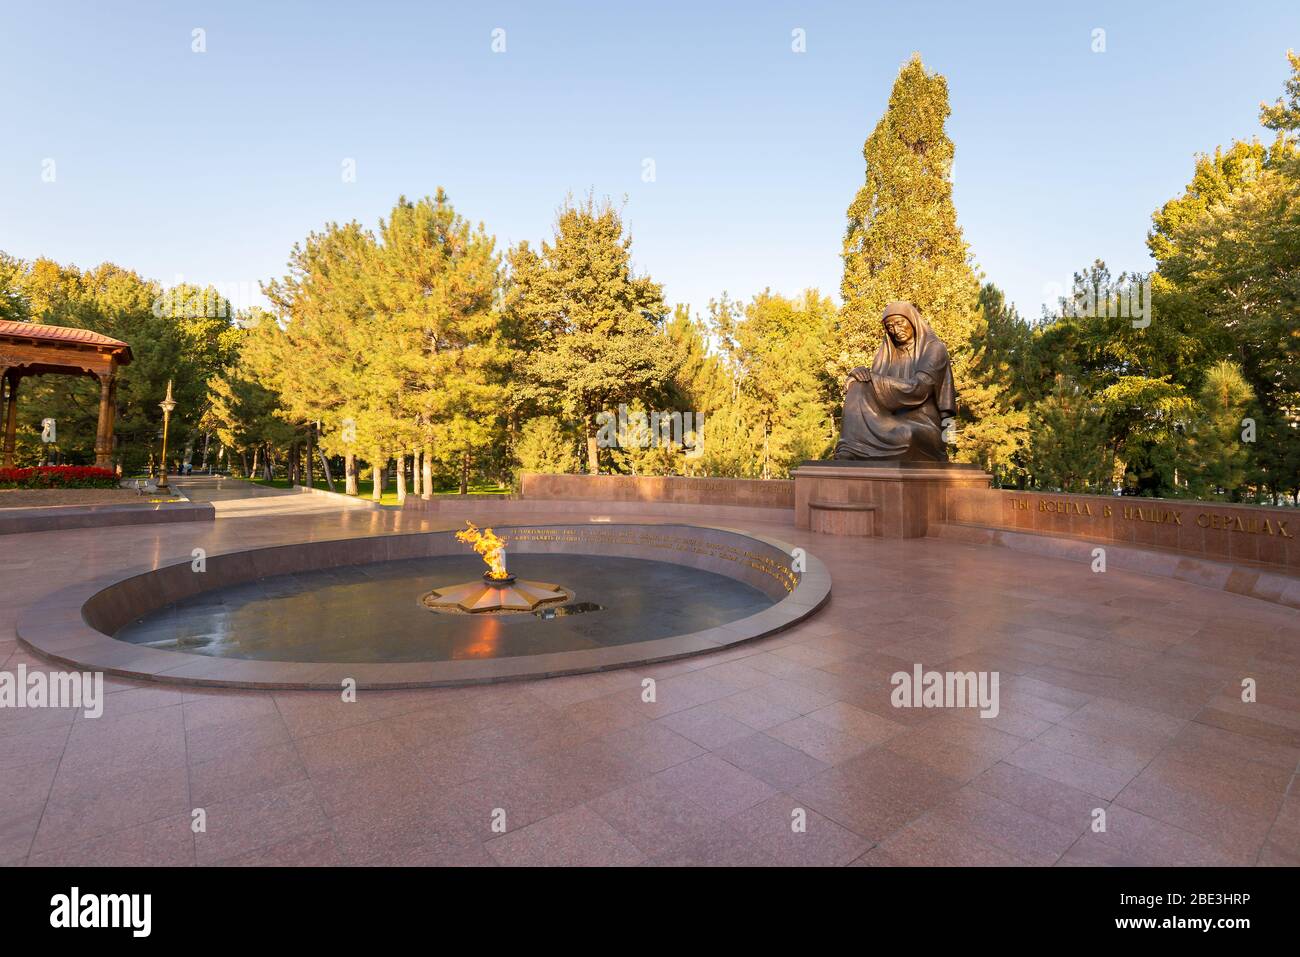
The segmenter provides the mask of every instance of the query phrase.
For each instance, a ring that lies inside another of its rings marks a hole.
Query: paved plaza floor
[[[573,677],[459,688],[361,692],[353,704],[330,692],[231,692],[108,679],[104,715],[93,720],[74,710],[0,709],[0,864],[501,864],[1108,865],[1300,864],[1300,618],[1293,609],[1176,581],[948,541],[831,538],[777,524],[746,527],[803,546],[825,562],[834,580],[831,603],[811,620],[773,638],[668,664]],[[0,536],[0,671],[51,668],[17,644],[14,625],[21,610],[62,585],[129,567],[188,561],[195,546],[216,553],[276,544],[459,526],[459,518],[336,505],[324,496],[248,494],[228,483],[196,494],[218,505],[216,521]],[[926,669],[999,672],[1000,712],[893,708],[891,674]],[[1258,700],[1242,702],[1242,679],[1256,680]],[[642,700],[645,678],[655,679],[653,703]],[[190,827],[198,808],[205,810],[205,830]],[[532,522],[548,519],[541,502]]]

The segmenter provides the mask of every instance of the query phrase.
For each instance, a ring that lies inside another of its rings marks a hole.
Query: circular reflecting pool
[[[532,614],[441,614],[424,607],[420,599],[432,589],[479,578],[485,567],[477,555],[431,557],[357,565],[276,576],[205,592],[158,609],[119,628],[113,638],[150,648],[219,657],[273,661],[349,663],[438,661],[525,656],[628,644],[704,630],[760,612],[775,602],[758,589],[732,578],[670,562],[607,556],[523,553],[509,556],[509,572],[522,578],[559,584],[573,594],[569,602]]]

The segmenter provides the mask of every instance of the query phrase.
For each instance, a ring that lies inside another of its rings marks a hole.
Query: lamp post
[[[162,441],[161,470],[161,476],[157,484],[158,491],[170,493],[170,489],[167,480],[168,471],[167,464],[167,438],[170,415],[177,405],[172,396],[172,380],[169,379],[165,399],[160,403],[160,407],[164,413],[164,423]]]

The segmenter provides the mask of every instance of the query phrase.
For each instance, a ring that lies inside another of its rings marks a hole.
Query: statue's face
[[[910,322],[904,317],[900,315],[890,315],[884,321],[887,333],[896,346],[904,347],[911,343],[914,336],[914,331]]]

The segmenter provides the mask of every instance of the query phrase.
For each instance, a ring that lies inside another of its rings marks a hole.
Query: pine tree
[[[973,360],[964,390],[960,394],[961,403],[969,414],[960,426],[957,438],[959,460],[977,463],[993,474],[995,483],[1000,486],[1014,469],[1013,462],[1027,440],[1028,417],[1026,387],[1033,361],[1032,332],[994,284],[988,282],[981,289],[979,298],[981,313],[976,333],[971,342]]]
[[[581,423],[586,442],[588,471],[599,472],[598,415],[617,412],[617,405],[664,387],[675,370],[675,358],[667,352],[660,330],[666,312],[660,285],[631,271],[630,237],[625,236],[620,216],[608,201],[598,205],[590,196],[585,202],[567,204],[558,215],[552,242],[543,243],[541,253],[529,262],[527,272],[513,276],[514,300],[521,311],[511,319],[517,338],[535,345],[525,367],[531,393],[539,402]]]
[[[765,439],[761,415],[754,400],[742,393],[707,416],[701,454],[685,463],[686,474],[693,475],[741,478],[756,478],[761,474],[762,462],[761,453]]]
[[[345,458],[346,491],[357,494],[358,455],[381,458],[380,441],[386,427],[383,404],[375,401],[376,384],[370,381],[370,358],[383,333],[380,322],[366,300],[365,276],[376,255],[374,235],[354,221],[341,226],[331,223],[292,248],[287,276],[262,286],[278,321],[257,338],[257,347],[246,351],[246,361],[252,364],[261,382],[279,393],[285,417],[296,424],[320,423],[320,447]]]
[[[499,441],[499,417],[505,398],[505,355],[500,343],[496,304],[499,263],[492,238],[456,213],[442,191],[417,201],[400,198],[375,235],[355,223],[328,226],[292,251],[289,275],[264,287],[282,322],[282,336],[270,335],[252,358],[262,376],[280,392],[287,417],[302,423],[320,423],[321,449],[345,456],[348,492],[356,492],[356,457],[365,457],[378,480],[391,458],[397,458],[399,499],[405,488],[405,461],[427,461],[435,454],[447,469],[466,475],[468,465],[482,449]],[[375,482],[376,498],[382,491],[382,481]]]
[[[1172,488],[1173,473],[1161,451],[1190,423],[1194,404],[1183,365],[1191,366],[1203,347],[1203,341],[1189,334],[1189,327],[1163,311],[1153,297],[1149,324],[1143,327],[1106,298],[1108,290],[1141,288],[1146,276],[1123,273],[1113,278],[1105,262],[1099,260],[1074,275],[1071,292],[1060,299],[1054,312],[1047,312],[1035,333],[1035,350],[1044,367],[1071,380],[1105,411],[1108,431],[1101,440],[1115,460],[1127,466],[1140,493],[1148,495],[1167,494]],[[1033,434],[1030,443],[1040,442],[1041,435]]]
[[[521,471],[554,474],[569,474],[578,472],[581,464],[578,452],[578,437],[570,432],[566,432],[561,422],[553,416],[538,416],[527,421],[523,426],[516,449]]]
[[[508,363],[495,303],[499,287],[500,262],[493,239],[480,224],[475,228],[454,210],[442,189],[414,203],[401,197],[386,221],[380,221],[379,242],[366,283],[368,303],[383,320],[383,337],[369,358],[374,374],[383,385],[393,412],[386,443],[399,459],[399,501],[405,491],[403,458],[409,450],[417,461],[428,455],[459,476],[460,492],[465,494],[475,459],[500,441],[506,398],[505,373]]]
[[[1189,490],[1199,498],[1209,497],[1223,491],[1236,499],[1245,480],[1249,446],[1242,441],[1242,421],[1245,410],[1254,398],[1254,393],[1236,364],[1226,360],[1215,364],[1207,372],[1199,396],[1199,415],[1196,429],[1188,438],[1186,467]]]
[[[248,327],[242,330],[239,359],[223,372],[210,378],[207,382],[209,405],[200,425],[205,431],[210,431],[227,447],[240,450],[261,447],[264,454],[262,461],[270,463],[273,449],[287,449],[296,438],[296,431],[280,402],[279,394],[262,382],[256,372],[257,363],[251,359],[264,345],[266,335],[274,335],[274,323],[269,316],[255,312],[241,320]]]
[[[1029,426],[1034,438],[1026,451],[1026,466],[1036,487],[1069,492],[1109,491],[1113,460],[1106,446],[1108,426],[1104,409],[1074,382],[1063,376],[1057,376],[1053,391],[1033,407]]]
[[[667,340],[666,349],[679,360],[677,370],[669,384],[667,397],[671,409],[679,411],[711,412],[721,407],[732,396],[732,381],[722,360],[709,349],[706,326],[698,319],[692,317],[686,304],[678,304],[663,331]]]

